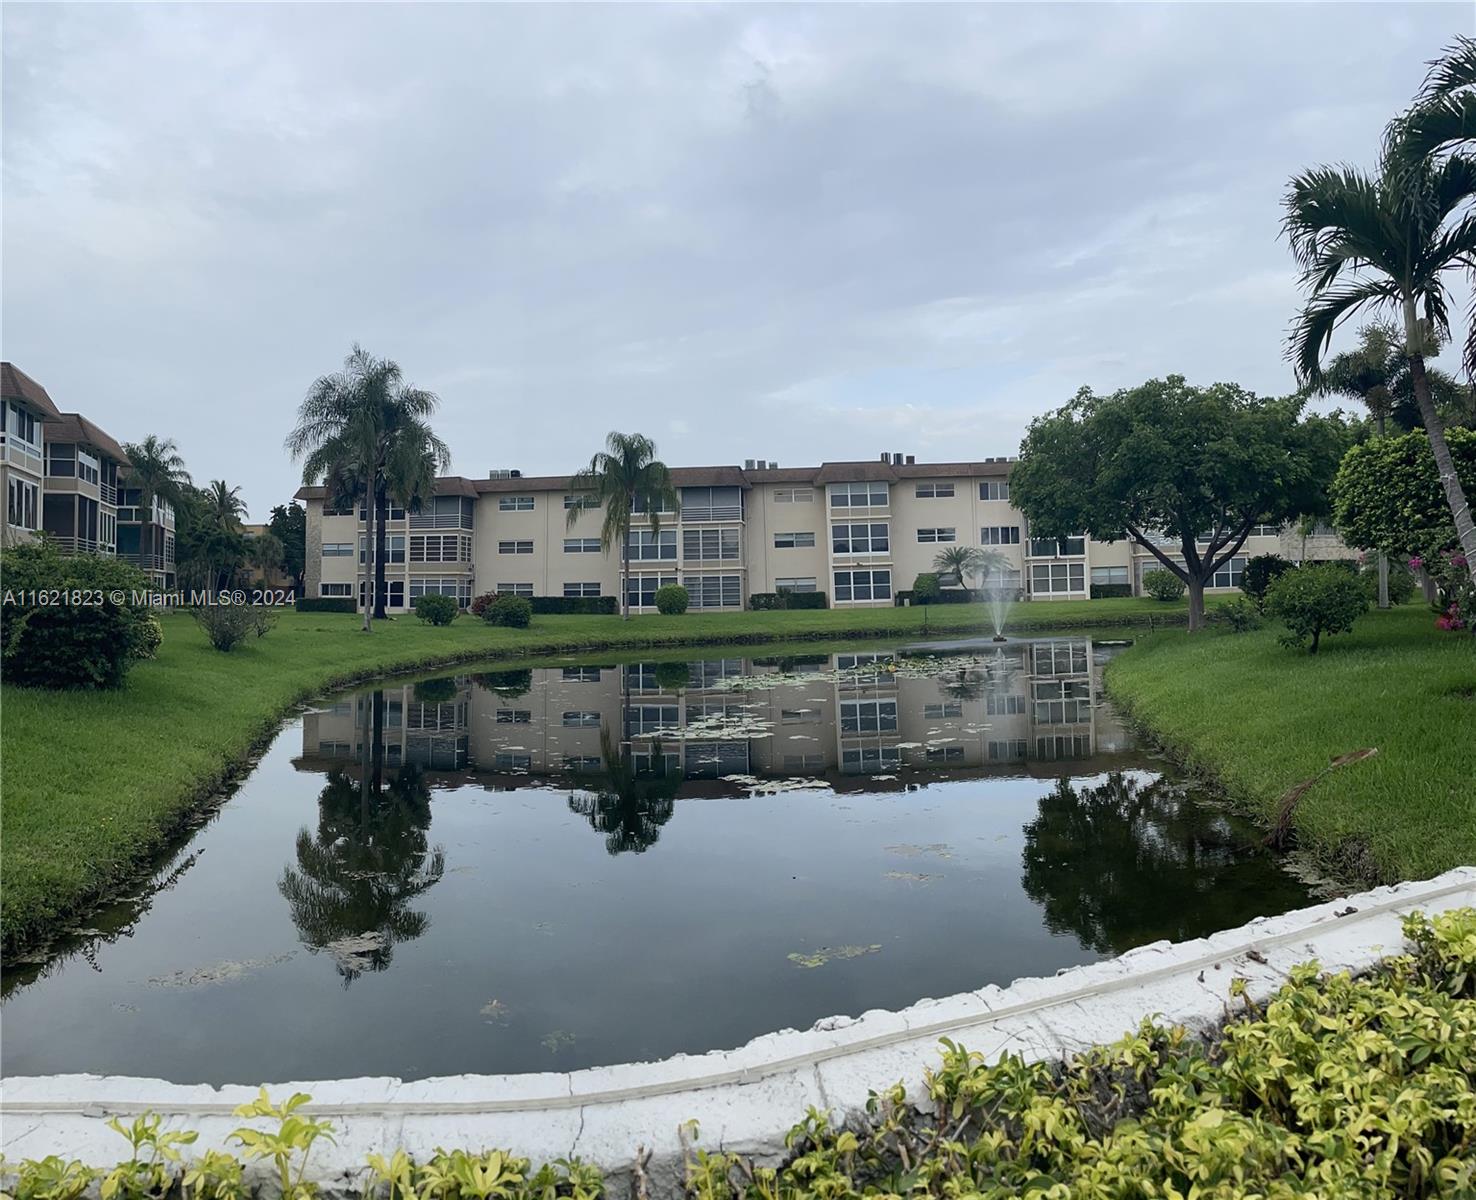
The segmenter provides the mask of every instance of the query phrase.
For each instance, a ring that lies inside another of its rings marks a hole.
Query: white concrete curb
[[[1316,958],[1327,971],[1363,972],[1402,947],[1401,916],[1476,905],[1476,867],[1462,867],[1427,881],[1381,888],[1183,943],[1156,942],[1104,962],[916,1004],[900,1011],[823,1019],[808,1031],[779,1030],[733,1050],[564,1073],[442,1077],[406,1083],[390,1077],[287,1083],[270,1089],[275,1099],[299,1090],[313,1095],[312,1112],[335,1118],[337,1145],[314,1149],[313,1173],[331,1194],[356,1194],[366,1153],[401,1148],[418,1158],[438,1147],[505,1148],[538,1162],[576,1154],[617,1178],[629,1173],[639,1146],[653,1152],[648,1170],[654,1195],[672,1194],[679,1185],[682,1150],[677,1127],[694,1118],[701,1124],[701,1143],[771,1160],[782,1154],[784,1133],[812,1106],[841,1115],[862,1111],[870,1093],[903,1080],[918,1099],[924,1070],[938,1061],[938,1038],[946,1036],[993,1060],[1008,1050],[1034,1060],[1056,1058],[1125,1033],[1147,1015],[1206,1031],[1225,1019],[1231,979],[1246,977],[1252,997],[1264,1000],[1294,965]],[[256,1095],[251,1087],[172,1084],[162,1080],[86,1075],[13,1078],[0,1084],[0,1139],[8,1162],[57,1154],[98,1165],[116,1162],[124,1145],[103,1118],[152,1110],[201,1133],[194,1151],[227,1147],[226,1137],[242,1123],[230,1110]]]

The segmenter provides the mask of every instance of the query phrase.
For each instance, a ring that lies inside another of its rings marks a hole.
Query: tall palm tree
[[[605,507],[600,542],[607,553],[617,542],[620,548],[620,591],[622,619],[629,618],[629,541],[633,514],[648,513],[652,534],[659,534],[662,510],[680,513],[680,498],[667,466],[656,458],[655,442],[640,433],[626,434],[613,430],[607,437],[605,450],[594,455],[588,466],[573,476],[569,484],[571,492],[589,495],[589,507]],[[568,510],[566,524],[572,528],[583,509],[579,505]]]
[[[1356,312],[1394,311],[1416,399],[1461,547],[1476,581],[1476,529],[1445,438],[1443,423],[1434,406],[1424,358],[1433,339],[1449,335],[1447,272],[1464,268],[1476,255],[1476,221],[1455,219],[1476,185],[1476,160],[1457,153],[1411,166],[1386,154],[1377,176],[1348,167],[1316,167],[1293,178],[1285,202],[1283,228],[1300,267],[1308,298],[1293,327],[1288,351],[1303,383],[1317,388],[1322,380],[1321,358],[1337,325]]]
[[[339,495],[348,490],[364,499],[367,545],[372,548],[360,572],[364,598],[363,630],[368,632],[375,607],[382,613],[382,601],[376,605],[371,593],[382,592],[384,541],[379,499],[386,484],[386,468],[404,440],[430,447],[438,465],[449,462],[449,450],[431,431],[427,421],[440,404],[434,393],[405,384],[400,366],[388,359],[377,359],[355,343],[341,371],[320,377],[311,385],[299,408],[297,424],[284,443],[293,457],[303,459],[303,480],[310,485],[323,478]]]
[[[225,480],[214,480],[205,494],[211,516],[227,528],[237,528],[241,523],[241,518],[246,515],[246,505],[240,496],[240,486],[229,487]]]
[[[375,562],[375,618],[384,620],[387,595],[386,578],[385,527],[390,501],[406,511],[418,510],[433,497],[436,476],[450,466],[450,450],[423,420],[407,420],[400,423],[394,432],[382,475],[383,482],[376,501],[378,510]]]
[[[140,490],[140,508],[151,514],[156,499],[177,507],[192,483],[175,441],[149,434],[139,443],[125,443],[123,448],[129,459],[128,484]],[[141,522],[141,537],[139,549],[141,555],[163,555],[163,545],[155,546],[155,527],[150,519]],[[142,542],[146,534],[148,541],[147,547]]]

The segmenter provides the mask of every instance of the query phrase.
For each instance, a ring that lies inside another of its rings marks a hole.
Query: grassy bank
[[[332,686],[374,674],[490,657],[611,648],[810,638],[979,634],[989,623],[981,605],[637,617],[539,617],[528,630],[497,629],[466,617],[438,630],[405,616],[363,635],[353,615],[284,613],[274,632],[227,655],[214,652],[187,616],[165,615],[165,641],[157,660],[137,665],[122,691],[104,693],[56,693],[6,687],[3,691],[3,853],[0,857],[4,947],[9,952],[45,936],[59,921],[83,908],[136,871],[198,805],[244,764],[295,702]],[[1012,615],[1011,630],[1184,621],[1184,607],[1137,599],[1018,605]]]
[[[1293,824],[1299,843],[1349,875],[1377,882],[1427,877],[1457,865],[1476,863],[1476,641],[1437,631],[1422,604],[1361,618],[1353,634],[1329,638],[1315,657],[1279,647],[1276,628],[1240,635],[1217,631],[1191,637],[1180,630],[1156,634],[1115,659],[1107,670],[1108,691],[1177,758],[1221,784],[1232,799],[1260,819],[1271,821],[1286,790],[1322,771],[1332,757],[1372,747],[1377,756],[1330,771],[1301,798]]]

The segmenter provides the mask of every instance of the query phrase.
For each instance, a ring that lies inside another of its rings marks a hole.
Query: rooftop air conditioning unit
[[[756,464],[754,459],[746,459],[744,462],[744,469],[749,471],[756,470]]]
[[[880,461],[883,463],[890,463],[890,456],[889,452],[883,451],[880,455]]]
[[[907,454],[905,461],[906,465],[915,465],[916,461],[915,455]]]

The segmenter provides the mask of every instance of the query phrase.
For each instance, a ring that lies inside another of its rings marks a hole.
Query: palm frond
[[[1337,326],[1353,313],[1366,308],[1377,308],[1392,302],[1391,289],[1394,285],[1379,279],[1367,279],[1335,290],[1325,289],[1313,294],[1295,320],[1289,338],[1288,352],[1299,380],[1313,387],[1319,386],[1322,378],[1321,359]]]

